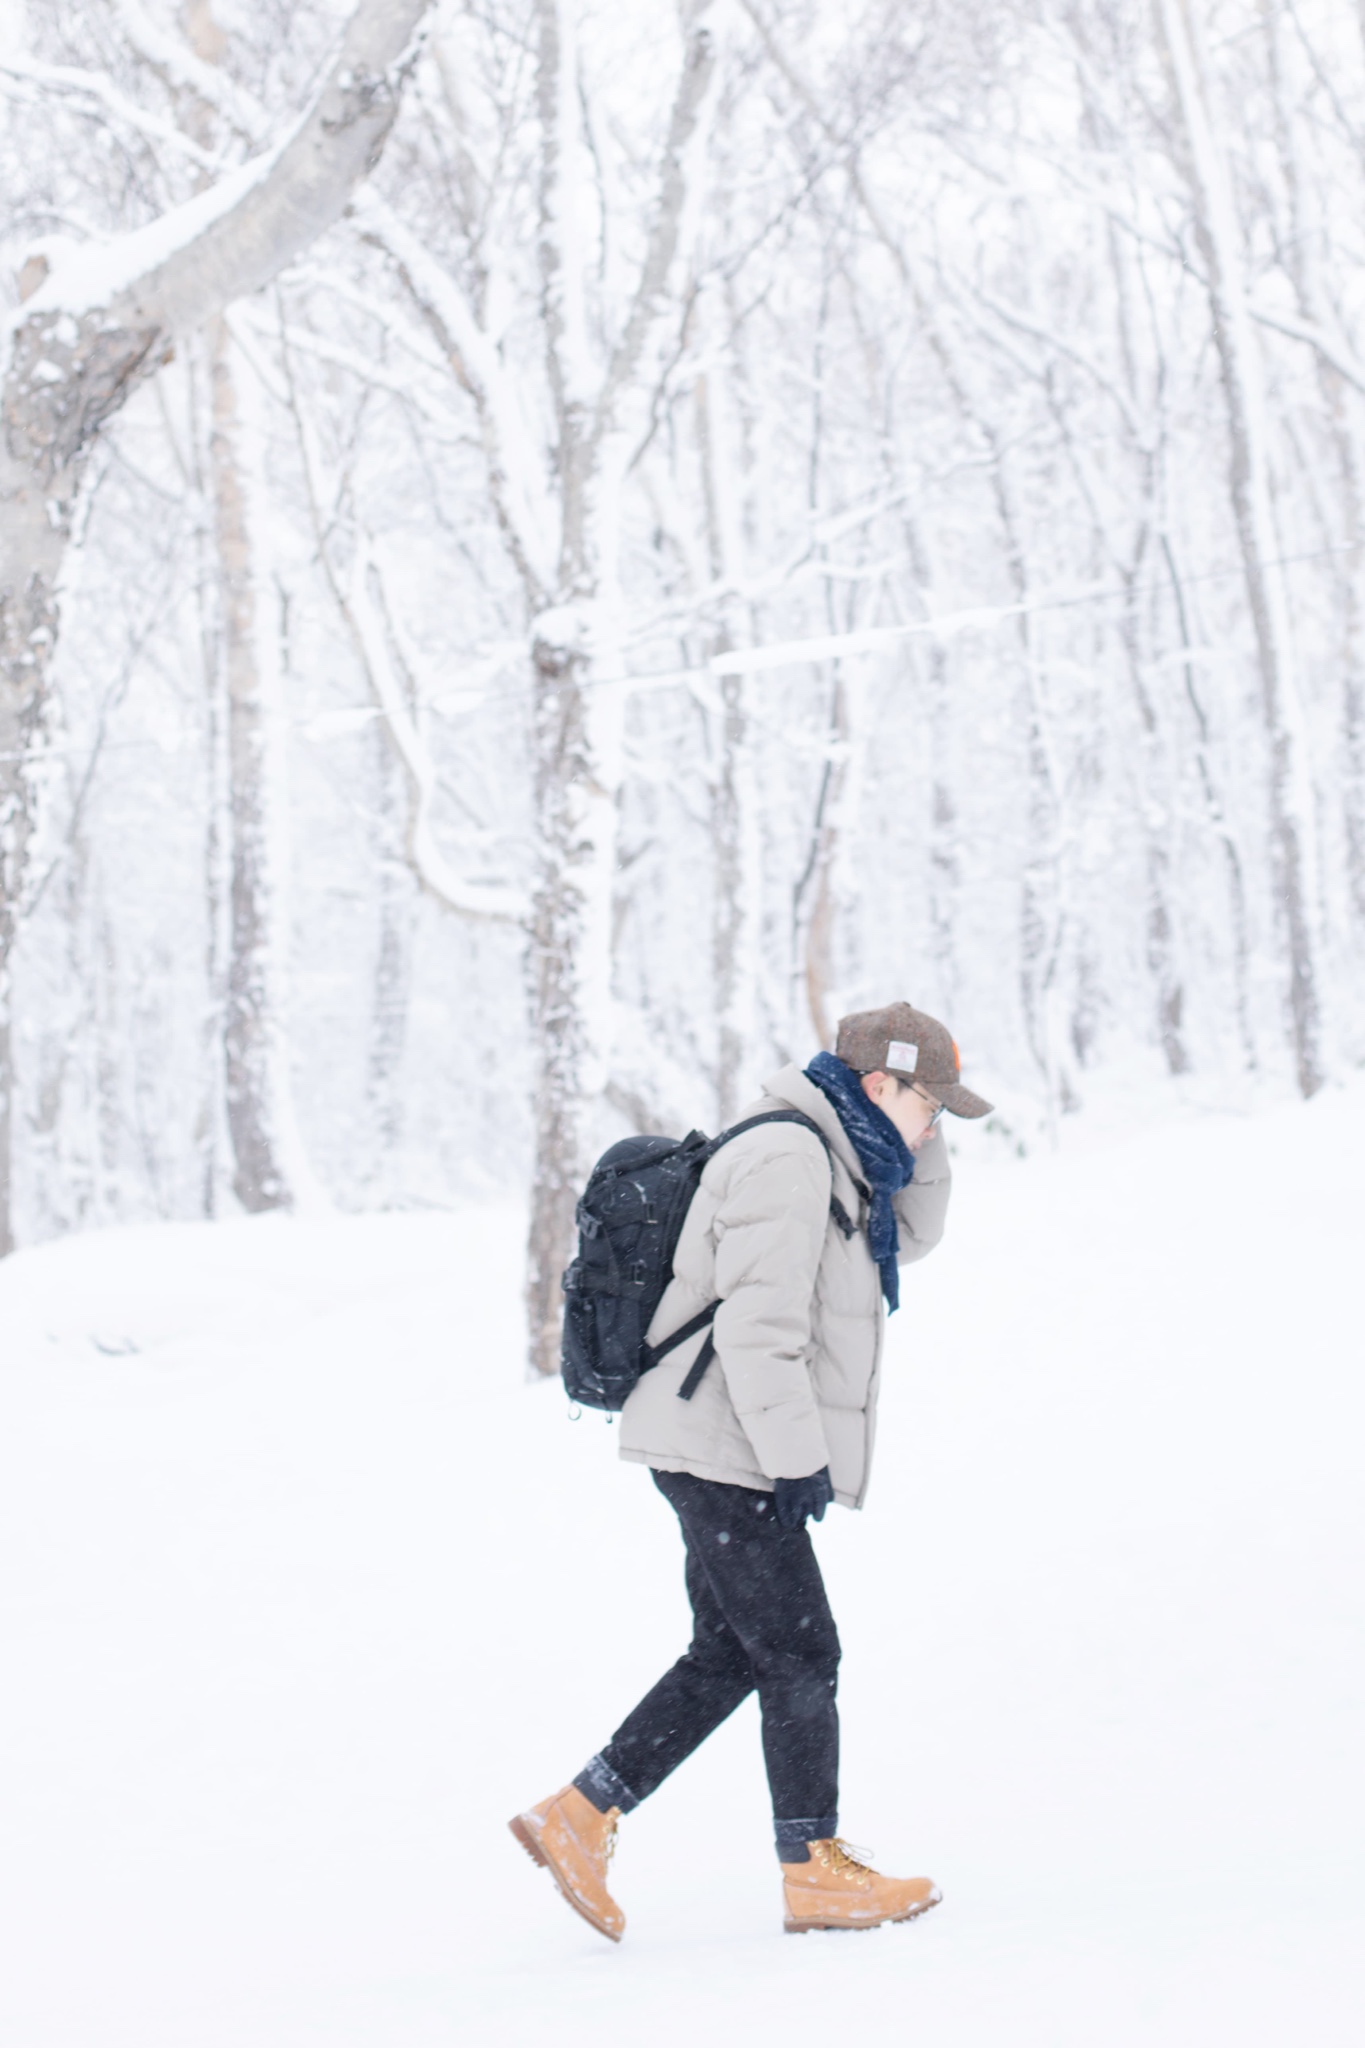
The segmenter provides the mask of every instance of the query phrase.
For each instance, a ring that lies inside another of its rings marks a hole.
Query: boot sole
[[[801,1934],[810,1931],[872,1931],[879,1927],[892,1924],[902,1924],[925,1914],[942,1901],[937,1897],[928,1900],[904,1913],[865,1921],[814,1917],[794,1918],[790,1916],[784,1917],[784,1933]]]
[[[534,1863],[548,1872],[560,1895],[573,1910],[601,1935],[614,1942],[620,1943],[623,1934],[602,1924],[571,1891],[561,1879],[559,1872],[521,1816],[517,1816],[508,1823],[509,1830]]]

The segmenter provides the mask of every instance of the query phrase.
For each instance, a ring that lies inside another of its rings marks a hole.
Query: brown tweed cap
[[[993,1106],[960,1084],[961,1063],[957,1045],[944,1025],[902,1001],[877,1010],[853,1014],[840,1020],[834,1054],[860,1074],[884,1071],[916,1084],[957,1116],[973,1119],[988,1114]]]

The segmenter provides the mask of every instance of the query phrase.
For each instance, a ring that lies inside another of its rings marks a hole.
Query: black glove
[[[775,1479],[773,1489],[776,1518],[783,1528],[793,1530],[803,1529],[808,1516],[819,1522],[834,1496],[829,1470],[828,1465],[812,1475],[795,1479]]]

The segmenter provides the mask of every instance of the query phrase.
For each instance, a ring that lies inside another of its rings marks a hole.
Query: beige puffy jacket
[[[649,1341],[658,1343],[712,1301],[720,1300],[714,1323],[716,1355],[690,1402],[677,1392],[705,1341],[699,1333],[644,1374],[622,1410],[620,1455],[656,1468],[771,1492],[774,1478],[806,1476],[828,1464],[837,1501],[854,1508],[863,1505],[870,1471],[885,1315],[878,1271],[866,1238],[867,1201],[856,1154],[830,1101],[792,1064],[773,1077],[746,1116],[788,1107],[800,1110],[826,1133],[831,1151],[800,1124],[767,1124],[728,1143],[707,1162],[674,1254],[674,1274],[650,1326]],[[913,1181],[895,1198],[902,1265],[928,1254],[941,1239],[951,1184],[946,1143],[938,1132],[919,1149]],[[847,1240],[830,1215],[832,1151],[834,1194],[861,1227]]]

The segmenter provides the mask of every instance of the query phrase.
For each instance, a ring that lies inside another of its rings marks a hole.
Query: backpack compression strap
[[[646,1367],[653,1367],[667,1354],[703,1329],[707,1329],[707,1335],[695,1361],[678,1390],[678,1398],[690,1401],[700,1384],[715,1353],[714,1335],[710,1327],[720,1305],[719,1301],[710,1304],[657,1346],[646,1348]],[[791,1123],[805,1126],[819,1138],[829,1156],[833,1174],[833,1157],[828,1138],[815,1121],[799,1110],[762,1112],[719,1134],[708,1148],[707,1159],[733,1139],[759,1126],[774,1123]],[[854,1235],[856,1226],[831,1188],[830,1215],[846,1240]]]

